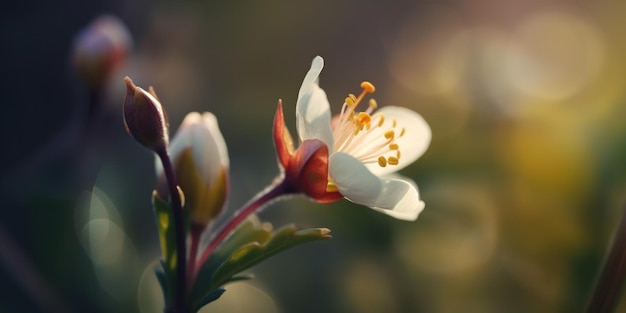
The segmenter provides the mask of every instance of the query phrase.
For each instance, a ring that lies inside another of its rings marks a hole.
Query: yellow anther
[[[389,147],[390,150],[397,150],[399,149],[399,145],[394,143],[392,144],[390,144]]]
[[[401,128],[403,129],[401,131],[399,137],[402,137],[405,133],[405,128]]]
[[[351,94],[351,93],[347,96],[353,100],[353,102],[356,102],[357,101],[357,97],[353,94]]]
[[[368,113],[364,112],[359,112],[356,119],[358,123],[369,124],[371,121],[371,117]]]
[[[400,159],[401,154],[400,150],[397,150],[397,159]]]
[[[398,158],[394,157],[388,157],[387,162],[389,163],[387,164],[394,165],[398,165],[399,161]]]
[[[376,109],[378,107],[377,102],[375,99],[371,98],[370,100],[369,98],[369,107],[372,109]]]
[[[395,128],[397,125],[397,121],[398,120],[394,119],[392,124],[392,128],[393,126]]]
[[[344,101],[349,107],[354,107],[354,100],[352,98],[348,97],[346,97]]]
[[[390,130],[384,133],[384,137],[387,139],[393,139],[395,135],[395,132],[392,130]]]
[[[378,159],[378,165],[381,167],[386,167],[387,163],[387,159],[386,161],[385,157],[381,156]]]
[[[380,119],[378,123],[378,127],[380,127],[384,124],[385,118],[384,114],[380,113],[379,112]]]
[[[365,92],[370,93],[374,93],[375,91],[375,86],[371,83],[367,81],[363,81],[360,86],[362,87]]]

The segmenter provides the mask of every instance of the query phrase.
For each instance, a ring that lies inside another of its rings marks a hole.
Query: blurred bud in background
[[[135,85],[130,78],[126,77],[125,81],[127,88],[127,92],[124,101],[124,125],[128,133],[138,142],[144,146],[156,152],[164,151],[168,144],[169,140],[168,125],[167,116],[160,103],[153,89],[149,88],[150,93]]]
[[[132,39],[130,33],[125,25],[118,18],[109,15],[105,15],[96,19],[77,35],[74,41],[73,62],[76,71],[82,81],[92,90],[101,90],[106,84],[112,72],[124,62],[132,45]]]
[[[192,223],[203,228],[221,212],[225,204],[228,188],[229,157],[225,141],[220,131],[216,117],[212,113],[206,112],[202,113],[192,112],[186,116],[173,139],[169,147],[177,182],[185,194],[185,206],[189,211]],[[162,199],[166,199],[169,195],[167,184],[161,163],[157,159],[156,166],[158,179],[157,192]]]

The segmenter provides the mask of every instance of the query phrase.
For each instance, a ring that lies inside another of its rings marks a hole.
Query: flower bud
[[[169,140],[167,116],[160,103],[157,99],[153,89],[150,87],[150,93],[139,87],[135,86],[130,78],[126,76],[125,81],[127,87],[127,91],[124,102],[124,124],[127,132],[138,142],[148,148],[156,152],[164,151],[168,144]]]
[[[170,155],[177,181],[185,196],[185,207],[190,214],[191,222],[203,227],[209,224],[223,209],[226,199],[228,189],[229,159],[226,144],[218,126],[216,117],[207,111],[202,114],[193,111],[187,115],[173,138],[169,147]],[[167,197],[169,193],[161,164],[157,159],[156,166],[158,179],[157,191],[160,197]]]
[[[106,15],[98,18],[77,35],[74,41],[74,54],[73,56],[74,66],[79,76],[88,87],[97,90],[102,88],[107,82],[112,72],[125,61],[132,44],[131,36],[125,25],[116,17]]]

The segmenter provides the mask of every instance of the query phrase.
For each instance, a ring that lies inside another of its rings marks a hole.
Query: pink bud
[[[116,17],[106,15],[100,17],[95,20],[78,34],[74,41],[74,66],[80,78],[85,82],[87,86],[95,90],[101,89],[107,82],[112,72],[125,61],[132,44],[132,40],[129,32],[124,24]]]

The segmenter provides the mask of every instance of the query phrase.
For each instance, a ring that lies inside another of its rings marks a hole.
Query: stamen
[[[387,163],[387,159],[386,161],[385,157],[381,156],[378,159],[378,165],[381,167],[386,167]]]
[[[399,137],[402,137],[405,133],[405,128],[401,128],[403,129],[401,131]]]
[[[392,125],[393,129],[394,128],[397,126],[397,121],[398,120],[394,119]]]
[[[359,112],[357,116],[357,121],[358,123],[367,124],[371,122],[371,117],[368,113],[364,112]]]
[[[355,103],[354,104],[354,100],[350,97],[346,97],[344,101],[348,106],[353,107]]]
[[[395,135],[395,132],[392,130],[388,130],[390,131],[385,132],[384,137],[387,139],[393,139]]]
[[[384,114],[381,113],[377,115],[380,116],[380,121],[378,123],[378,127],[381,127],[383,124],[385,120],[385,118]]]
[[[390,150],[397,150],[399,149],[399,145],[394,143],[392,144],[390,144],[389,147]]]
[[[378,106],[377,101],[373,98],[372,97],[369,101],[369,108],[374,109],[378,108]]]
[[[397,159],[400,159],[401,154],[400,150],[397,150]]]
[[[388,157],[387,162],[389,163],[387,164],[394,165],[398,165],[399,161],[398,158],[392,157]]]
[[[360,86],[364,89],[364,92],[370,93],[374,93],[375,91],[375,86],[371,83],[367,81],[363,81]]]

